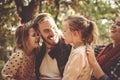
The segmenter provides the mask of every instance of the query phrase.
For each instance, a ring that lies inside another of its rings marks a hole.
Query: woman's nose
[[[111,25],[112,28],[116,28],[116,24],[115,23]]]
[[[49,35],[54,36],[55,32],[51,30],[49,33]]]

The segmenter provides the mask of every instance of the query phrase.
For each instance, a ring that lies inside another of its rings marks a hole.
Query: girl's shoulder
[[[86,46],[80,46],[75,49],[73,49],[72,54],[72,56],[78,56],[76,57],[85,56]]]

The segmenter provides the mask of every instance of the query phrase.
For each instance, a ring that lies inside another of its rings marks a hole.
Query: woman
[[[35,67],[34,69],[35,65],[35,54],[39,46],[39,36],[37,31],[35,31],[31,22],[30,22],[28,23],[27,23],[18,27],[15,34],[15,38],[16,46],[15,50],[12,54],[10,58],[7,62],[2,70],[2,78],[5,80],[35,80],[35,72],[34,74]]]
[[[92,69],[88,61],[86,53],[86,47],[89,46],[94,46],[92,45],[96,42],[96,38],[98,34],[97,27],[94,22],[91,21],[82,16],[68,16],[63,22],[64,33],[65,41],[67,44],[71,44],[73,45],[73,49],[69,57],[67,64],[66,64],[62,80],[89,80],[91,79]]]
[[[87,50],[87,52],[89,61],[92,66],[94,70],[94,73],[95,75],[97,79],[104,80],[109,80],[107,77],[106,79],[104,78],[108,76],[104,76],[102,70],[106,73],[111,80],[119,80],[120,78],[120,17],[118,17],[112,25],[110,29],[110,38],[112,39],[112,43],[108,44],[99,54],[96,58],[97,60],[96,62],[95,57],[93,54],[93,50],[92,53],[90,49]],[[98,75],[100,76],[96,76],[96,75]],[[99,65],[97,64],[99,63]],[[101,65],[101,69],[100,67]],[[97,73],[96,71],[97,69]],[[101,73],[102,71],[102,75]],[[98,63],[97,62],[98,60]]]

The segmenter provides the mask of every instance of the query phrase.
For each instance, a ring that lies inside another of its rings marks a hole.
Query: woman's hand
[[[87,46],[86,51],[86,55],[87,53],[88,60],[91,66],[92,66],[97,62],[96,59],[95,55],[94,50],[91,46]]]

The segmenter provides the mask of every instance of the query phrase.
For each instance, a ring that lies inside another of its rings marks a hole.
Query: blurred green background
[[[0,0],[0,73],[4,64],[8,59],[14,47],[14,33],[17,26],[18,25],[21,23],[25,23],[32,19],[38,14],[42,12],[47,12],[52,14],[59,28],[62,30],[61,23],[63,18],[64,18],[69,15],[73,15],[78,14],[83,15],[88,18],[96,22],[97,26],[98,26],[100,35],[98,40],[99,44],[104,44],[110,42],[109,35],[109,28],[110,26],[113,22],[116,17],[120,16],[120,0]]]

